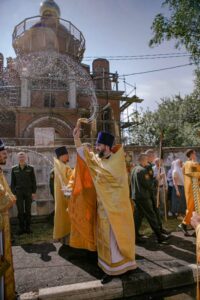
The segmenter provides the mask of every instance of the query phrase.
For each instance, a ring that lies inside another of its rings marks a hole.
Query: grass
[[[18,227],[17,225],[12,225],[12,237],[14,240],[14,241],[13,245],[16,246],[26,244],[32,244],[46,242],[52,242],[53,240],[53,225],[50,224],[46,222],[47,223],[36,223],[31,226],[33,233],[29,234],[17,235]]]
[[[31,244],[47,242],[53,242],[53,225],[49,223],[45,222],[47,223],[36,223],[32,224],[32,229],[33,233],[29,234],[17,235],[18,226],[16,225],[12,225],[12,234],[15,241],[14,241],[13,245],[17,245],[15,246],[26,244]],[[177,227],[179,223],[181,222],[174,218],[169,218],[167,222],[163,222],[163,227],[171,231],[177,231]],[[146,219],[144,219],[141,230],[141,234],[142,233],[148,236],[152,234],[152,231]]]
[[[178,231],[177,230],[177,226],[182,222],[180,221],[175,218],[168,218],[168,220],[167,221],[163,221],[163,227],[168,230],[172,232]],[[142,224],[141,230],[140,230],[142,234],[146,235],[148,236],[152,234],[152,229],[151,229],[149,224],[146,220],[145,218]]]

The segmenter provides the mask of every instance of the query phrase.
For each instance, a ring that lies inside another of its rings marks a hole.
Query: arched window
[[[103,113],[103,129],[104,131],[111,132],[111,126],[112,128],[111,124],[112,126],[111,121],[112,123],[111,119],[112,120],[111,116],[111,112],[110,108],[107,108]]]
[[[45,94],[44,97],[44,107],[55,107],[55,95],[53,94],[47,93],[49,94]]]

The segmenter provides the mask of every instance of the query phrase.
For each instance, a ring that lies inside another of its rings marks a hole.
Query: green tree
[[[156,144],[157,144],[158,135],[157,132],[157,127],[155,121],[155,115],[153,111],[147,110],[144,113],[142,109],[140,113],[139,111],[136,116],[134,112],[131,117],[134,124],[135,125],[131,128],[130,133],[131,143],[137,145],[148,145],[152,146]]]
[[[161,4],[169,8],[170,16],[166,16],[160,13],[156,15],[151,28],[153,32],[153,36],[149,43],[150,46],[160,45],[164,40],[170,40],[175,39],[176,41],[175,47],[179,48],[183,45],[191,55],[192,60],[196,63],[198,63],[200,59],[200,0],[166,0]]]
[[[199,145],[200,141],[200,118],[199,114],[200,108],[200,102],[193,94],[182,99],[179,95],[172,98],[168,98],[162,99],[156,111],[141,111],[138,117],[138,123],[137,127],[132,128],[131,134],[132,138],[132,143],[139,145],[158,146],[161,132],[165,133],[164,134],[163,146],[169,147],[172,146],[194,146]],[[134,115],[132,121],[135,122]]]

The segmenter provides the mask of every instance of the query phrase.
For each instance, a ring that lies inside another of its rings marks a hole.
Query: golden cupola
[[[40,7],[40,15],[43,16],[47,16],[49,14],[54,16],[58,18],[60,17],[60,9],[58,5],[56,4],[54,0],[43,0],[45,1],[41,2]]]

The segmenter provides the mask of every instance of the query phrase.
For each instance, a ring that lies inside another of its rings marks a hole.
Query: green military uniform
[[[140,229],[143,217],[145,216],[151,227],[158,239],[158,240],[161,239],[161,235],[160,226],[159,226],[155,211],[154,210],[152,200],[151,198],[152,194],[152,182],[149,174],[146,168],[145,168],[140,165],[139,165],[134,168],[134,169],[132,173],[131,180],[131,198],[134,200],[135,204],[135,220],[136,240],[138,236],[139,238],[139,229]]]
[[[16,201],[18,212],[18,216],[20,229],[21,233],[25,232],[29,233],[30,231],[31,217],[31,212],[32,194],[36,193],[36,180],[35,176],[34,169],[33,167],[27,164],[22,168],[21,169],[20,165],[17,165],[12,168],[11,179],[11,189],[14,195],[16,195],[17,201]]]
[[[55,199],[54,196],[55,195],[54,192],[54,181],[55,175],[54,170],[53,168],[50,172],[49,183],[50,192],[53,198],[54,199]],[[55,211],[53,210],[50,214],[48,218],[48,219],[51,225],[52,224],[53,226],[54,222],[54,219]]]
[[[157,196],[156,198],[157,192],[157,188],[158,184],[156,179],[155,179],[153,171],[153,167],[152,163],[149,162],[147,167],[146,168],[147,172],[148,172],[151,183],[151,198],[153,206],[153,208],[155,212],[157,219],[159,225],[162,230],[162,222],[159,210],[157,207]]]
[[[52,169],[50,173],[49,184],[50,192],[53,198],[54,198],[54,177],[55,177],[54,173],[54,169]]]

